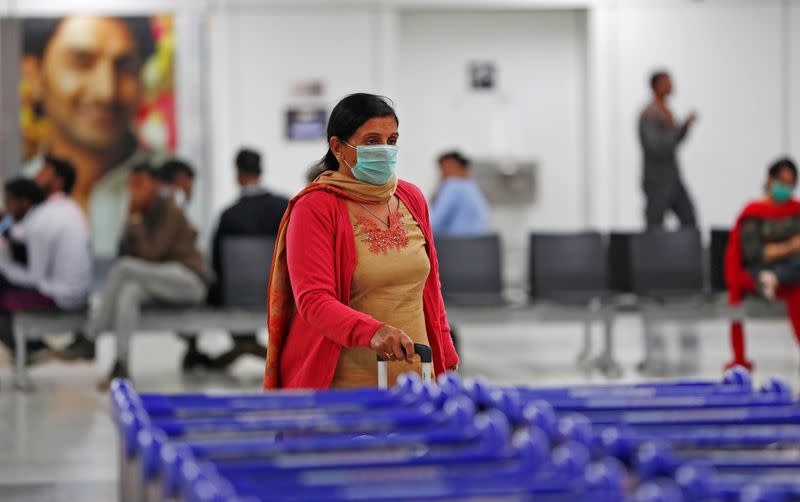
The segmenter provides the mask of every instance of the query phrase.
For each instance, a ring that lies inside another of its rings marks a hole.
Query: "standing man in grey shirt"
[[[673,89],[670,75],[664,71],[656,71],[651,78],[651,86],[653,93],[653,98],[640,115],[638,131],[643,153],[643,188],[646,198],[645,218],[648,227],[662,227],[665,214],[669,209],[676,215],[682,227],[696,227],[696,219],[694,206],[680,175],[676,151],[678,146],[684,141],[696,118],[694,112],[681,124],[677,123],[667,105],[667,99]]]

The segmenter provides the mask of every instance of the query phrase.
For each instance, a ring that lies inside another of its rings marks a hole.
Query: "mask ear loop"
[[[347,142],[343,140],[341,142],[347,146],[357,151],[357,149],[356,147],[351,145]],[[353,167],[346,161],[347,160],[343,158],[342,157],[341,162],[344,162],[352,171]]]

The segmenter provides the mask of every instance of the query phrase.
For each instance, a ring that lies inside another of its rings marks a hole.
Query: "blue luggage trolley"
[[[722,382],[693,381],[629,385],[562,387],[492,387],[479,379],[462,381],[456,374],[439,375],[438,386],[431,383],[430,348],[415,347],[422,357],[424,380],[416,375],[403,375],[393,389],[385,389],[386,363],[378,361],[381,388],[341,391],[222,395],[139,395],[127,381],[116,381],[111,388],[112,410],[120,442],[120,499],[126,501],[259,502],[269,500],[518,500],[615,502],[620,501],[720,501],[780,502],[800,499],[800,407],[785,384],[773,380],[757,390],[743,370],[728,372]]]

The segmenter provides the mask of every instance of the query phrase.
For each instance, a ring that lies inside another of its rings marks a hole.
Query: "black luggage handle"
[[[422,364],[422,378],[424,382],[428,383],[432,382],[433,373],[432,366],[432,351],[429,346],[422,344],[414,343],[414,353],[420,356]],[[388,389],[388,363],[381,353],[377,355],[378,373],[378,387],[384,389]]]
[[[427,345],[422,344],[418,343],[414,343],[414,350],[415,354],[419,355],[422,363],[432,363],[432,352],[431,348]],[[387,361],[383,354],[377,354],[377,361],[382,362]],[[406,352],[404,346],[403,348],[404,353]]]

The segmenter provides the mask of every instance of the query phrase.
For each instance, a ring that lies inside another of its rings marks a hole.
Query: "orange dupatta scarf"
[[[325,171],[313,182],[295,196],[290,202],[280,224],[271,265],[271,269],[268,287],[268,312],[267,316],[268,338],[267,357],[263,387],[268,390],[281,388],[279,364],[284,342],[289,333],[296,308],[289,275],[287,261],[286,235],[292,210],[295,204],[305,196],[318,190],[326,191],[339,197],[359,203],[371,204],[389,201],[394,193],[398,183],[395,175],[386,185],[377,186],[369,185],[336,171]]]

